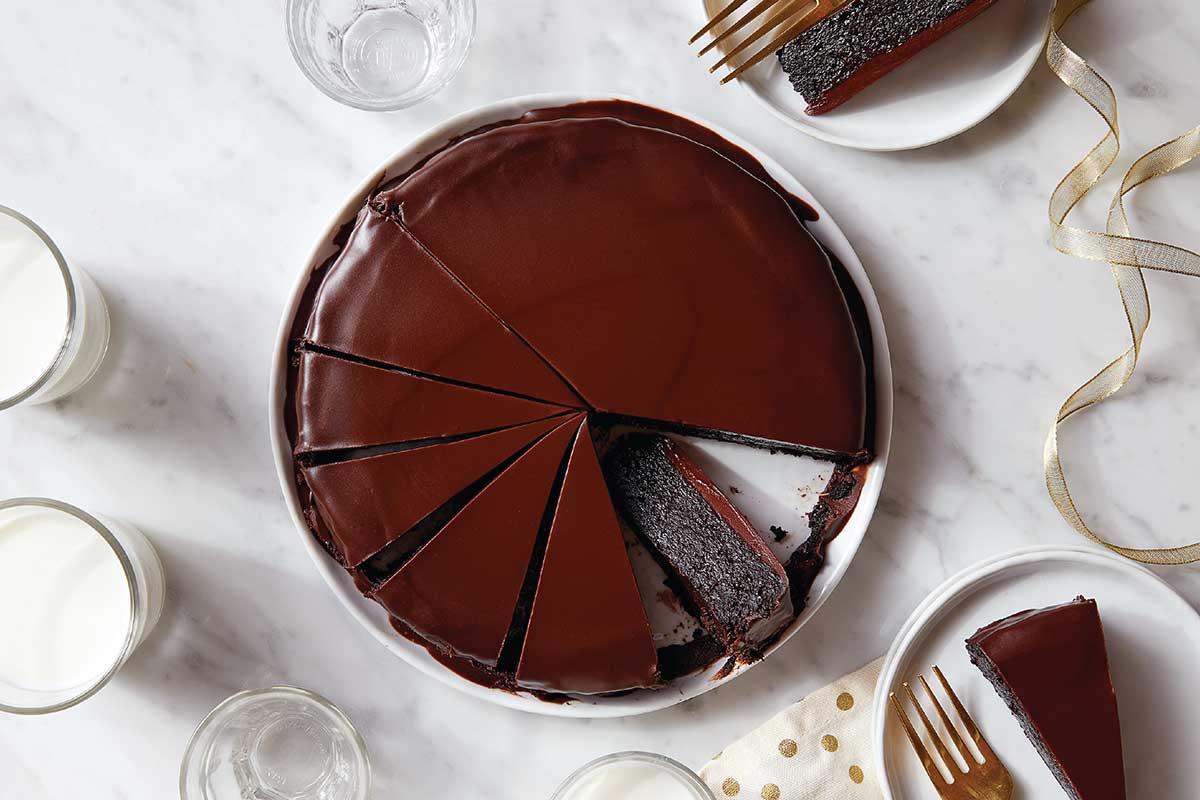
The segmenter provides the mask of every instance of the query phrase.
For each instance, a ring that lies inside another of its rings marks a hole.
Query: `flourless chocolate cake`
[[[807,30],[779,51],[779,62],[797,92],[802,94],[808,105],[806,114],[818,115],[836,108],[946,34],[977,16],[993,4],[993,0],[854,0]]]
[[[1070,798],[1074,800],[1125,800],[1125,788],[1122,747],[1116,695],[1110,677],[1104,632],[1095,600],[1079,597],[1067,604],[1017,613],[980,629],[966,641],[971,659],[993,685]]]
[[[358,216],[334,237],[334,254],[314,272],[296,315],[285,412],[302,509],[314,536],[393,617],[393,626],[463,677],[498,687],[548,694],[602,694],[655,686],[740,651],[747,630],[779,608],[791,582],[796,612],[822,561],[824,543],[851,511],[874,443],[870,330],[853,282],[808,233],[802,221],[816,217],[802,201],[787,195],[754,158],[703,126],[648,107],[613,101],[540,110],[460,137],[371,192]],[[830,460],[836,474],[817,506],[802,565],[781,567],[743,516],[676,446],[658,435],[631,440],[660,443],[625,462],[600,464],[591,434],[617,427],[709,438]],[[661,559],[700,616],[699,642],[685,657],[652,635],[640,591],[610,490],[628,499],[626,513],[647,542],[658,541]],[[650,518],[650,508],[676,493],[675,517]]]
[[[784,569],[760,535],[680,446],[669,438],[652,434],[627,434],[617,442],[605,460],[610,491],[623,516],[668,573],[683,589],[683,598],[707,631],[731,650],[739,647],[752,626],[776,613],[789,588]]]

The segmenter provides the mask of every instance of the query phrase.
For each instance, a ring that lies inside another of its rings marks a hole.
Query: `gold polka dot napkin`
[[[882,658],[804,698],[741,739],[728,746],[702,769],[700,774],[719,799],[738,798],[745,800],[824,800],[854,798],[877,800],[881,797],[874,771],[871,740],[871,705],[881,666]]]

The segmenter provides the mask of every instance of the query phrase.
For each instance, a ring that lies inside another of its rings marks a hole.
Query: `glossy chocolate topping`
[[[296,392],[298,428],[296,452],[364,447],[389,443],[459,436],[519,425],[563,413],[563,407],[424,378],[311,351],[301,351]]]
[[[1083,800],[1124,800],[1125,794],[1122,748],[1116,696],[1110,678],[1103,628],[1095,601],[1082,598],[1063,605],[1021,612],[982,628],[966,642],[974,660],[993,681],[1023,722],[1051,768]]]
[[[522,341],[499,321],[398,226],[365,207],[338,258],[329,267],[315,299],[304,339],[324,348],[486,388],[499,389],[560,404],[579,406],[579,399]]]
[[[624,423],[800,452],[818,450],[841,463],[859,463],[871,450],[870,333],[852,281],[816,244],[799,220],[816,218],[810,207],[783,191],[756,159],[707,128],[650,107],[607,100],[541,110],[464,135],[382,188],[334,240],[340,252],[315,271],[297,314],[285,419],[296,457],[302,505],[314,534],[394,616],[396,628],[459,674],[488,685],[550,693],[606,693],[659,683],[658,656],[587,423],[576,437],[565,407],[587,407],[594,425]],[[716,496],[705,501],[718,525],[736,528],[742,516]],[[687,672],[728,652],[709,636],[709,647],[689,650]]]
[[[608,693],[657,684],[657,655],[621,532],[591,439],[586,421],[578,433],[569,461],[552,526],[517,673],[518,684],[550,691],[589,693]]]
[[[374,597],[392,614],[404,620],[413,631],[453,653],[493,667],[497,663],[511,624],[555,477],[570,448],[583,417],[576,414],[530,448],[470,502],[397,573],[374,593]]]
[[[532,345],[597,411],[676,423],[809,448],[853,454],[862,448],[865,410],[864,366],[856,331],[827,257],[778,193],[724,156],[683,136],[610,118],[521,123],[493,129],[447,148],[377,198],[490,308]]]
[[[423,518],[491,469],[558,425],[562,419],[549,419],[449,443],[442,443],[348,461],[301,467],[301,473],[332,536],[332,543],[348,566],[356,566],[388,544],[406,533]]]

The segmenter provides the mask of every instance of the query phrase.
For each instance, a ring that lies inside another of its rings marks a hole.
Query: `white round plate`
[[[1117,693],[1129,797],[1196,798],[1197,778],[1191,765],[1200,736],[1200,695],[1195,691],[1200,668],[1200,615],[1171,588],[1147,569],[1097,549],[1042,547],[1019,550],[981,562],[948,580],[923,601],[903,627],[885,660],[874,702],[874,749],[884,796],[887,800],[937,800],[937,796],[887,703],[888,694],[923,672],[932,681],[931,664],[938,664],[995,752],[1012,774],[1019,798],[1065,798],[1065,794],[990,684],[970,662],[963,641],[979,628],[1018,611],[1065,603],[1080,595],[1096,600],[1103,623],[1113,683]]]
[[[719,663],[703,673],[686,676],[656,690],[640,690],[617,697],[582,697],[567,703],[547,703],[525,693],[512,693],[475,684],[446,669],[423,648],[394,632],[383,609],[357,592],[351,579],[317,543],[303,520],[293,476],[291,450],[283,422],[290,330],[310,273],[335,252],[334,234],[357,214],[370,191],[389,178],[402,173],[453,138],[488,124],[514,119],[531,110],[594,100],[631,99],[612,95],[548,94],[510,98],[455,117],[416,139],[365,180],[322,231],[299,276],[283,314],[271,365],[269,421],[275,463],[286,502],[303,544],[327,582],[352,615],[390,650],[423,672],[472,695],[508,707],[549,715],[580,717],[617,717],[659,710],[711,690],[754,666],[744,663],[718,679]],[[709,127],[755,157],[787,191],[809,203],[821,216],[808,228],[846,267],[865,303],[873,337],[876,386],[876,458],[870,466],[857,508],[827,550],[827,562],[815,580],[806,609],[791,622],[768,655],[817,613],[847,569],[862,540],[876,506],[888,460],[892,420],[892,376],[882,313],[863,266],[841,231],[811,194],[776,162],[750,144],[713,125],[677,111],[663,109]],[[715,442],[698,443],[705,468],[718,483],[737,481],[740,485],[739,508],[764,531],[769,520],[793,531],[807,530],[798,496],[816,500],[813,491],[796,491],[822,478],[810,465],[805,476],[805,461],[817,464],[828,480],[828,464]],[[651,625],[664,609],[650,607]]]
[[[1042,51],[1048,30],[1051,0],[997,0],[994,5],[927,48],[837,108],[822,115],[810,116],[805,113],[806,102],[794,89],[773,55],[762,62],[737,81],[776,116],[803,132],[821,140],[862,150],[885,151],[914,149],[940,142],[967,130],[991,115],[1016,91],[1034,67]],[[701,0],[708,15],[725,6],[729,0]],[[717,56],[705,55],[704,64],[716,63]]]

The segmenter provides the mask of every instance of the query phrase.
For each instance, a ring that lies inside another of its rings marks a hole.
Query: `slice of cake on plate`
[[[971,659],[993,685],[1068,795],[1075,800],[1125,800],[1125,787],[1122,748],[1116,696],[1110,676],[1103,628],[1095,601],[1079,597],[1068,603],[1043,609],[1023,611],[981,628],[966,643]]]

